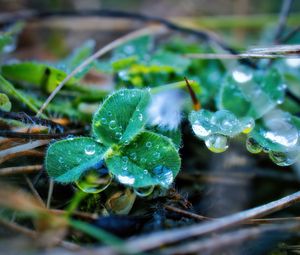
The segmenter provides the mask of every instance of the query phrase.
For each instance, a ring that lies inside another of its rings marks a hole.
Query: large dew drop
[[[229,146],[228,143],[228,137],[227,137],[223,135],[216,134],[209,136],[206,140],[205,138],[205,143],[208,149],[212,151],[212,152],[219,153],[223,152],[227,150]]]
[[[299,155],[297,151],[297,153],[287,152],[288,153],[275,152],[270,152],[269,155],[270,159],[276,164],[280,166],[288,166],[293,164],[299,159]]]
[[[132,176],[128,174],[125,174],[121,175],[117,175],[117,178],[120,183],[127,185],[133,185],[135,181],[135,178]]]
[[[150,187],[138,188],[134,188],[134,190],[135,194],[141,197],[145,197],[150,195],[153,191],[154,190],[154,186],[148,186]]]
[[[255,154],[260,153],[262,151],[262,147],[252,138],[247,138],[246,143],[246,147],[249,152]]]
[[[77,187],[84,192],[94,194],[99,193],[107,188],[110,184],[112,180],[112,176],[109,173],[107,169],[103,168],[99,169],[90,171],[78,181],[76,183]]]
[[[199,137],[203,138],[209,136],[211,134],[211,130],[209,129],[208,129],[198,121],[195,121],[193,125],[192,124],[192,128],[195,134]]]
[[[160,165],[156,167],[152,170],[152,172],[154,176],[159,182],[159,184],[165,188],[168,188],[171,183],[172,185],[172,181],[173,183],[174,178],[172,170],[171,170],[166,167]]]
[[[90,156],[95,154],[95,145],[88,145],[86,146],[84,152],[85,150],[85,154]]]

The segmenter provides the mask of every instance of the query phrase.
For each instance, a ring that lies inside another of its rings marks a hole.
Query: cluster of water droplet
[[[262,151],[262,150],[268,153],[271,160],[275,163],[280,166],[286,166],[290,165],[294,163],[298,160],[300,153],[300,146],[299,131],[296,126],[292,124],[290,115],[288,113],[277,110],[273,110],[265,116],[264,115],[263,124],[247,139],[246,146],[249,152],[254,153],[258,153]]]
[[[254,119],[246,117],[239,119],[233,114],[229,111],[225,110],[221,110],[214,113],[210,112],[206,110],[201,110],[197,112],[193,111],[190,116],[190,119],[194,133],[201,139],[204,140],[207,147],[210,150],[217,153],[224,152],[229,146],[229,138],[233,137],[242,132],[247,133],[251,132],[255,124]]]

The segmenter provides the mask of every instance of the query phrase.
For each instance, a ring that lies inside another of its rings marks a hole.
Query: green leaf
[[[35,104],[32,103],[22,92],[18,90],[9,82],[3,77],[0,74],[0,91],[3,92],[12,97],[15,98],[26,105],[33,111],[37,113],[38,111],[38,110]]]
[[[211,112],[203,109],[199,111],[192,111],[189,116],[189,120],[192,126],[194,132],[198,137],[202,139],[206,139],[209,135],[220,134],[226,136],[233,137],[237,135],[242,132],[249,132],[254,126],[254,119],[247,117],[238,119],[234,114],[227,110],[222,110],[215,112]]]
[[[2,74],[5,78],[13,81],[22,83],[26,83],[40,87],[49,93],[53,91],[61,81],[65,79],[67,75],[64,71],[60,70],[49,65],[39,63],[31,62],[21,62],[23,63],[18,63],[6,65],[2,65]],[[76,83],[76,78],[71,78],[66,84],[66,86],[71,85]]]
[[[117,144],[128,143],[130,139],[141,131],[146,122],[146,112],[150,99],[150,93],[146,90],[140,90],[136,89],[128,90],[120,90],[114,93],[106,99],[95,114],[92,123],[93,132],[97,139],[106,146],[110,146],[113,144]]]
[[[146,131],[144,131],[135,137],[129,144],[122,147],[115,153],[108,154],[105,160],[108,168],[111,173],[115,175],[119,182],[136,188],[154,185],[159,185],[163,187],[167,187],[172,183],[180,168],[180,158],[176,149],[170,139],[161,135]]]
[[[46,168],[49,175],[52,178],[56,181],[62,183],[69,183],[77,181],[81,176],[85,172],[94,168],[97,168],[97,164],[98,164],[103,160],[103,156],[106,150],[104,146],[96,142],[92,138],[84,137],[80,137],[76,138],[72,138],[56,142],[50,145],[47,151],[45,163]]]
[[[254,71],[245,67],[239,67],[231,72],[225,80],[222,85],[220,92],[218,104],[218,109],[225,109],[233,112],[238,117],[250,116],[256,119],[261,117],[272,109],[278,104],[282,103],[284,98],[284,87],[281,76],[276,69],[269,69],[266,74],[259,71]]]
[[[156,133],[160,134],[169,138],[170,138],[174,145],[177,150],[179,150],[181,145],[182,140],[180,128],[173,130],[168,130],[164,128],[157,126],[153,127],[146,128],[155,133]]]
[[[6,94],[0,93],[0,109],[4,111],[10,111],[11,109],[11,103],[9,99]]]

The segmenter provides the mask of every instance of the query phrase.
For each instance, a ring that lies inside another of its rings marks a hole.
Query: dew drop
[[[160,153],[158,152],[154,152],[153,156],[155,157],[153,158],[159,159],[160,157]]]
[[[250,118],[249,119],[245,121],[245,125],[243,131],[241,131],[245,134],[246,134],[250,133],[253,129],[255,125],[255,123],[254,119]]]
[[[90,171],[78,181],[76,183],[77,187],[84,192],[94,194],[99,193],[107,188],[110,184],[112,180],[112,176],[110,175],[108,171],[104,171],[104,173],[98,170],[93,170],[91,171]]]
[[[108,111],[107,114],[108,116],[112,116],[112,112],[110,111]]]
[[[139,121],[143,121],[143,114],[141,113],[139,113],[138,116]]]
[[[147,143],[146,141],[146,146],[147,148],[151,148],[152,146],[152,144],[149,140]]]
[[[137,156],[135,152],[133,152],[129,155],[131,159],[136,160],[137,158]]]
[[[262,150],[262,148],[253,138],[249,137],[248,139],[247,137],[246,143],[246,147],[249,152],[255,154],[260,153]]]
[[[193,125],[192,124],[192,128],[195,134],[200,137],[203,138],[209,136],[211,134],[211,130],[207,129],[202,125],[201,125],[199,121],[195,121]]]
[[[146,169],[144,169],[143,172],[146,176],[148,174],[148,170]]]
[[[135,178],[133,176],[129,175],[117,175],[117,179],[118,179],[120,183],[127,185],[131,185],[134,184],[135,180]]]
[[[145,160],[147,159],[142,157],[140,161],[143,163],[146,163],[147,160]]]
[[[226,136],[217,134],[214,134],[210,136],[205,140],[205,143],[208,149],[212,151],[212,152],[219,153],[223,152],[227,150],[229,146],[228,143],[228,139]]]
[[[107,119],[103,117],[102,119],[101,117],[101,122],[103,125],[107,124]],[[96,124],[97,124],[97,123],[96,122]]]
[[[122,159],[123,163],[127,163],[128,161],[128,157],[127,156],[123,156]]]
[[[299,157],[298,151],[297,153],[289,152],[284,153],[282,152],[275,152],[271,151],[269,154],[270,159],[276,164],[280,166],[288,166],[294,164],[298,159],[298,155]]]
[[[245,83],[251,80],[253,75],[252,76],[252,72],[249,70],[247,70],[243,68],[239,68],[235,69],[232,73],[232,76],[235,81],[239,83]]]
[[[59,160],[58,158],[59,163],[62,163],[60,164],[64,163],[64,158],[63,157],[59,157]]]
[[[154,186],[148,186],[150,187],[138,188],[134,188],[134,190],[135,194],[141,197],[145,197],[150,195],[153,191],[154,190]]]
[[[112,130],[116,129],[117,125],[115,120],[111,120],[109,123],[109,128]]]
[[[115,136],[118,140],[121,140],[122,138],[122,133],[121,132],[117,132],[116,131]]]
[[[288,58],[287,60],[286,58],[286,63],[289,67],[294,68],[296,68],[300,67],[300,58]]]
[[[156,167],[152,170],[152,172],[155,178],[159,181],[160,185],[166,188],[168,188],[171,183],[172,183],[174,179],[173,172],[169,169],[166,167],[160,165]]]
[[[87,155],[91,155],[95,154],[95,145],[87,145],[85,148],[85,154]]]

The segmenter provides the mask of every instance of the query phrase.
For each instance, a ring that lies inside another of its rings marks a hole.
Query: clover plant
[[[77,182],[89,172],[101,168],[104,162],[110,174],[120,183],[136,188],[143,188],[158,185],[163,187],[167,187],[172,183],[180,168],[180,158],[177,150],[171,139],[159,133],[150,131],[146,129],[147,116],[147,109],[151,99],[151,95],[148,90],[130,89],[124,89],[116,92],[109,96],[100,106],[93,117],[92,126],[93,137],[76,137],[58,141],[50,145],[47,151],[45,163],[46,169],[49,175],[54,181],[62,183],[70,183]]]

